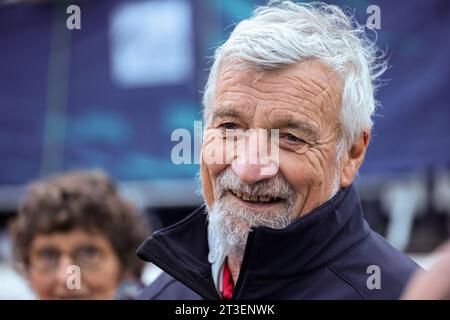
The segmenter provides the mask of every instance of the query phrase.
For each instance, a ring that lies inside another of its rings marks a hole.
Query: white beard
[[[250,185],[241,182],[231,168],[227,168],[218,177],[216,183],[216,200],[212,206],[208,211],[209,230],[213,235],[216,240],[214,245],[220,245],[221,249],[226,256],[233,255],[239,259],[243,259],[249,233],[252,227],[259,226],[264,226],[276,229],[282,229],[286,227],[293,221],[296,216],[293,212],[294,205],[297,197],[296,193],[283,176],[278,175],[271,179],[263,181]],[[249,194],[256,195],[269,195],[285,199],[283,206],[276,209],[261,211],[253,210],[242,206],[228,196],[224,196],[229,189],[243,191]],[[330,198],[334,196],[339,189],[339,175],[336,174],[332,192]]]
[[[209,227],[220,245],[225,255],[231,254],[239,258],[243,258],[249,232],[253,226],[265,226],[276,229],[280,229],[284,228],[292,222],[293,218],[292,214],[293,208],[296,198],[296,193],[288,183],[280,176],[251,185],[243,184],[229,167],[217,178],[216,187],[217,192],[216,201],[209,210],[208,215]],[[258,211],[243,207],[230,198],[229,196],[223,197],[224,192],[231,189],[241,190],[251,194],[269,194],[273,196],[278,196],[285,199],[285,205],[281,208],[273,210]]]

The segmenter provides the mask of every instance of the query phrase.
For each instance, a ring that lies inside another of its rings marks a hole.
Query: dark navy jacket
[[[392,247],[379,235],[370,229],[364,218],[358,195],[355,188],[351,186],[340,191],[333,198],[303,217],[298,219],[282,230],[276,230],[265,227],[254,227],[249,235],[240,273],[232,299],[398,299],[407,281],[418,266],[405,255]],[[214,285],[208,260],[207,224],[205,211],[200,208],[180,222],[154,233],[138,250],[138,256],[143,260],[152,262],[165,272],[142,293],[141,299],[221,299]],[[376,275],[381,280],[379,289],[374,287]]]

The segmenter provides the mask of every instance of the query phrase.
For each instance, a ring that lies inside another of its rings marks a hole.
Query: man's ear
[[[371,133],[368,127],[363,133],[346,151],[343,158],[344,162],[342,169],[341,177],[340,181],[341,187],[346,187],[352,184],[358,171],[364,160],[366,151],[370,140],[370,135]]]

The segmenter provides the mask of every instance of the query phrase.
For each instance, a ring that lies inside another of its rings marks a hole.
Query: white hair
[[[378,85],[378,79],[387,67],[383,52],[377,48],[374,41],[369,40],[365,32],[365,27],[358,24],[351,14],[347,14],[339,7],[322,3],[297,4],[290,1],[277,1],[257,8],[251,17],[242,21],[237,25],[227,41],[215,51],[214,60],[203,97],[204,111],[204,122],[210,122],[212,104],[216,90],[219,69],[229,59],[243,61],[244,66],[260,68],[264,70],[278,69],[301,62],[310,58],[316,58],[332,67],[335,72],[344,80],[341,105],[339,116],[342,132],[338,150],[344,148],[361,136],[364,130],[373,126],[372,118],[377,102],[373,96]]]

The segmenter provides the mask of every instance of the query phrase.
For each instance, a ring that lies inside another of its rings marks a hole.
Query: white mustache
[[[241,182],[239,178],[231,168],[227,168],[217,177],[216,184],[216,191],[218,198],[223,197],[227,192],[231,191],[235,193],[238,192],[255,197],[277,198],[291,202],[295,200],[296,194],[294,190],[286,180],[279,174],[272,178],[260,181],[253,184],[248,184]]]

